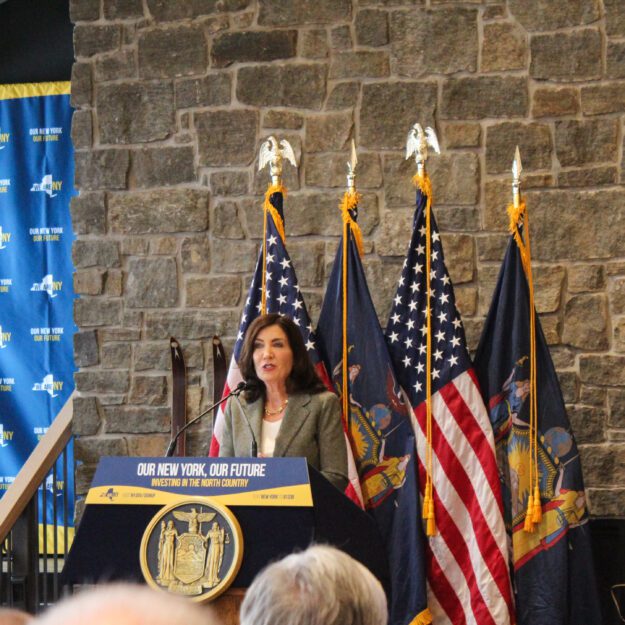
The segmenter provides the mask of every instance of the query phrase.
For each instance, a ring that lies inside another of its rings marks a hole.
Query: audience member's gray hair
[[[193,603],[189,599],[176,596],[142,586],[127,584],[113,584],[82,591],[73,596],[63,600],[43,613],[32,621],[32,625],[218,625],[219,622],[210,608]]]
[[[369,570],[346,554],[334,548],[326,546],[313,546],[303,552],[290,555],[264,569],[256,578],[248,589],[241,607],[240,619],[241,625],[386,625],[388,619],[386,598],[381,585]]]

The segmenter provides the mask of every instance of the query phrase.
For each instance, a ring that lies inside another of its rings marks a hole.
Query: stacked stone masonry
[[[81,194],[72,200],[77,325],[75,429],[80,466],[78,489],[84,493],[100,454],[159,455],[167,444],[171,398],[169,336],[182,343],[188,367],[188,413],[193,416],[212,398],[212,335],[222,336],[229,354],[258,250],[262,198],[268,175],[256,173],[259,144],[269,133],[290,139],[300,163],[299,171],[287,169],[286,234],[307,304],[316,321],[340,232],[339,204],[351,138],[356,141],[360,161],[358,183],[363,196],[360,219],[365,239],[364,263],[380,320],[386,319],[408,240],[414,204],[413,163],[403,161],[406,132],[415,121],[436,127],[443,153],[429,162],[436,214],[471,349],[476,347],[506,244],[511,159],[518,143],[523,159],[526,199],[530,213],[538,311],[551,349],[582,457],[593,516],[625,515],[625,177],[623,143],[625,112],[625,3],[621,0],[93,0],[70,0],[76,59],[72,74],[73,139],[76,150],[76,186]],[[190,453],[206,453],[210,425],[202,426],[190,438]]]

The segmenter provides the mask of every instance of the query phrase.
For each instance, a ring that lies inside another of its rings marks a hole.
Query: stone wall
[[[316,319],[340,232],[339,201],[343,191],[349,139],[355,138],[360,159],[358,185],[364,196],[361,213],[366,249],[364,262],[380,318],[385,321],[408,240],[415,196],[410,181],[415,165],[403,159],[406,133],[415,121],[436,127],[443,154],[429,160],[437,215],[470,346],[476,345],[506,244],[506,205],[511,197],[509,172],[515,145],[520,145],[530,215],[538,306],[582,453],[594,516],[625,515],[625,197],[622,141],[625,110],[625,3],[618,0],[71,0],[76,59],[72,81],[77,198],[73,201],[77,303],[75,431],[80,468],[78,489],[84,491],[100,454],[160,454],[166,446],[171,392],[168,340],[172,334],[183,344],[189,369],[188,412],[194,414],[211,400],[211,335],[218,333],[230,348],[258,250],[262,198],[268,179],[255,171],[260,140],[273,133],[291,140],[300,161],[299,171],[287,170],[286,228],[289,248],[312,316]],[[208,433],[206,425],[192,438],[192,453],[205,454]]]

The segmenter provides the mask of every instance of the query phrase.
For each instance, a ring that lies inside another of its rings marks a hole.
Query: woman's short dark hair
[[[247,329],[238,365],[244,379],[252,387],[244,393],[247,401],[254,401],[260,397],[264,397],[266,391],[264,383],[257,377],[253,360],[254,346],[258,334],[266,327],[277,325],[284,331],[293,354],[293,368],[286,381],[287,393],[299,392],[317,393],[326,390],[309,357],[300,331],[296,324],[289,318],[276,313],[271,313],[257,317]]]

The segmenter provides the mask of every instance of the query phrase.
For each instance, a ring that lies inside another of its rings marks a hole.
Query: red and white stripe
[[[515,622],[513,599],[508,564],[508,541],[503,519],[500,489],[492,429],[473,372],[469,370],[458,376],[432,396],[432,476],[437,535],[428,539],[428,602],[436,625],[440,623],[487,625],[507,625]],[[414,409],[413,427],[416,435],[422,496],[426,478],[424,462],[426,455],[426,407],[424,402]]]
[[[224,418],[225,402],[222,402],[218,407],[208,455],[211,457],[219,457],[219,450],[224,428]],[[226,397],[243,379],[235,359],[232,357],[230,363],[225,385],[222,394],[222,399]]]

